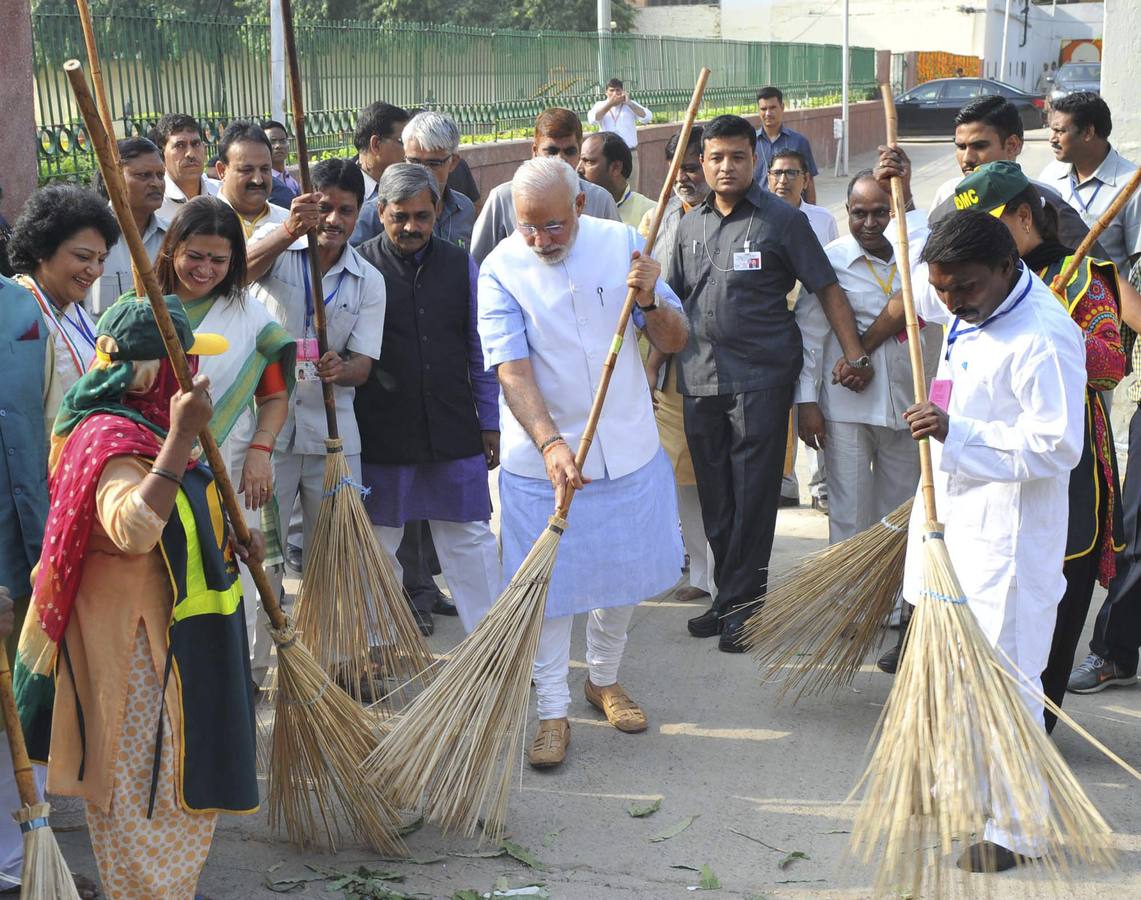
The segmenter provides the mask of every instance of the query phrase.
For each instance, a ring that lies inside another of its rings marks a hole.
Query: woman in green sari
[[[229,206],[213,197],[202,196],[187,203],[172,220],[158,255],[156,269],[163,292],[180,297],[194,332],[224,334],[230,345],[225,354],[202,359],[200,372],[210,378],[214,407],[211,427],[246,507],[249,526],[260,528],[262,507],[273,504],[273,446],[288,414],[288,394],[293,385],[295,342],[259,301],[247,295],[245,240],[240,220]],[[246,605],[253,680],[260,686],[269,664],[271,642],[266,616],[256,601]],[[243,594],[252,600],[257,594],[247,570],[242,566]]]

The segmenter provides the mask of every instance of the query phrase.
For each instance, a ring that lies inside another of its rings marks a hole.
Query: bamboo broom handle
[[[40,802],[39,796],[20,721],[14,693],[9,659],[5,642],[0,642],[0,708],[2,708],[12,760],[13,769],[21,802],[25,806],[31,806]],[[6,595],[8,589],[2,589]]]
[[[712,71],[704,66],[700,71],[683,124],[676,149],[665,180],[662,186],[642,253],[648,256],[652,253],[666,206],[670,198],[677,173],[686,154],[691,131],[698,114],[705,88]],[[575,458],[576,467],[581,471],[584,465],[595,434],[612,375],[636,298],[635,290],[630,288],[619,316],[614,337],[608,354],[604,362],[599,384]],[[574,490],[567,490],[561,507],[557,509],[556,515],[565,519],[574,495]]]
[[[900,275],[909,352],[916,403],[924,403],[927,399],[926,381],[920,341],[920,331],[915,309],[911,273],[907,221],[902,179],[897,176],[891,179],[892,207],[898,230],[897,269]],[[920,482],[926,517],[929,522],[937,522],[932,460],[929,439],[918,441],[921,466]],[[890,84],[880,84],[887,128],[887,144],[891,146],[897,143],[898,121]]]
[[[117,166],[119,162],[117,147],[114,139],[115,131],[103,81],[100,61],[93,26],[92,16],[87,0],[75,0],[80,18],[92,81],[101,120],[106,133],[110,136],[114,160]]]
[[[1056,293],[1063,295],[1066,286],[1074,275],[1081,262],[1101,235],[1121,211],[1141,182],[1141,168],[1138,168],[1112,202],[1090,229],[1061,273],[1053,279],[1051,286]]]
[[[276,0],[281,6],[284,39],[290,83],[292,108],[298,157],[301,190],[304,195],[312,191],[305,126],[305,112],[290,0]],[[310,291],[313,299],[314,317],[319,353],[322,358],[328,350],[327,326],[325,310],[322,275],[319,260],[316,232],[312,229],[307,235],[307,249],[311,282]],[[339,434],[336,412],[336,402],[333,385],[322,380],[322,394],[329,438],[335,441]]]
[[[189,366],[137,227],[131,214],[121,173],[110,151],[111,140],[103,127],[80,64],[77,60],[68,60],[64,68],[94,147],[110,200],[132,258],[132,262],[143,283],[168,354],[181,388],[185,391],[192,390],[192,378]],[[250,533],[227,469],[213,436],[207,428],[200,432],[199,439],[211,468],[235,536],[239,543],[249,545]],[[267,614],[274,628],[279,629],[285,626],[286,618],[280,607],[278,599],[261,564],[251,562],[248,566]]]

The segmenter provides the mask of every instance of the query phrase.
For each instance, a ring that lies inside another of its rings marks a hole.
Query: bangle
[[[181,476],[167,469],[152,465],[149,473],[168,480],[178,485],[181,485]]]
[[[272,455],[274,447],[268,445],[255,443],[251,442],[248,446],[248,450],[258,450],[266,452],[268,454]]]
[[[543,441],[539,446],[540,452],[543,452],[551,446],[558,442],[563,440],[561,434],[556,434]]]
[[[268,435],[271,439],[271,443],[276,442],[277,434],[268,429],[259,429],[254,432],[253,438],[260,434],[264,434]]]

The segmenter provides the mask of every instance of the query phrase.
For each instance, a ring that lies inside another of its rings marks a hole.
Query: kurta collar
[[[1027,266],[1020,259],[1018,263],[1020,274],[1012,290],[1003,301],[992,313],[987,319],[980,323],[977,327],[982,328],[994,319],[1009,312],[1023,299],[1030,286],[1031,275]]]

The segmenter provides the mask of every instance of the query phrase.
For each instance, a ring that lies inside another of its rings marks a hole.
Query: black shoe
[[[900,625],[896,644],[881,656],[877,661],[878,668],[886,674],[895,675],[897,672],[911,618],[912,607],[905,603],[901,615]]]
[[[968,847],[960,856],[956,863],[957,867],[968,872],[981,873],[995,873],[1005,871],[1018,866],[1024,866],[1033,862],[1033,858],[1018,854],[1002,846],[989,841],[982,841]]]
[[[800,506],[800,502],[799,497],[789,497],[781,496],[778,502],[778,508],[794,508]]]
[[[744,653],[747,649],[744,640],[744,629],[747,616],[739,616],[727,617],[724,622],[722,631],[718,644],[718,650],[727,653]]]
[[[689,633],[694,637],[703,638],[712,637],[722,633],[722,620],[720,614],[712,608],[699,616],[689,619],[687,625]]]
[[[442,593],[437,595],[430,611],[435,614],[454,617],[459,615],[457,607],[451,599]]]
[[[434,623],[430,611],[421,609],[413,605],[411,609],[413,616],[423,636],[431,636],[434,632]]]
[[[288,543],[286,549],[285,558],[287,566],[298,574],[302,574],[303,570],[303,553],[301,548],[294,544]]]

